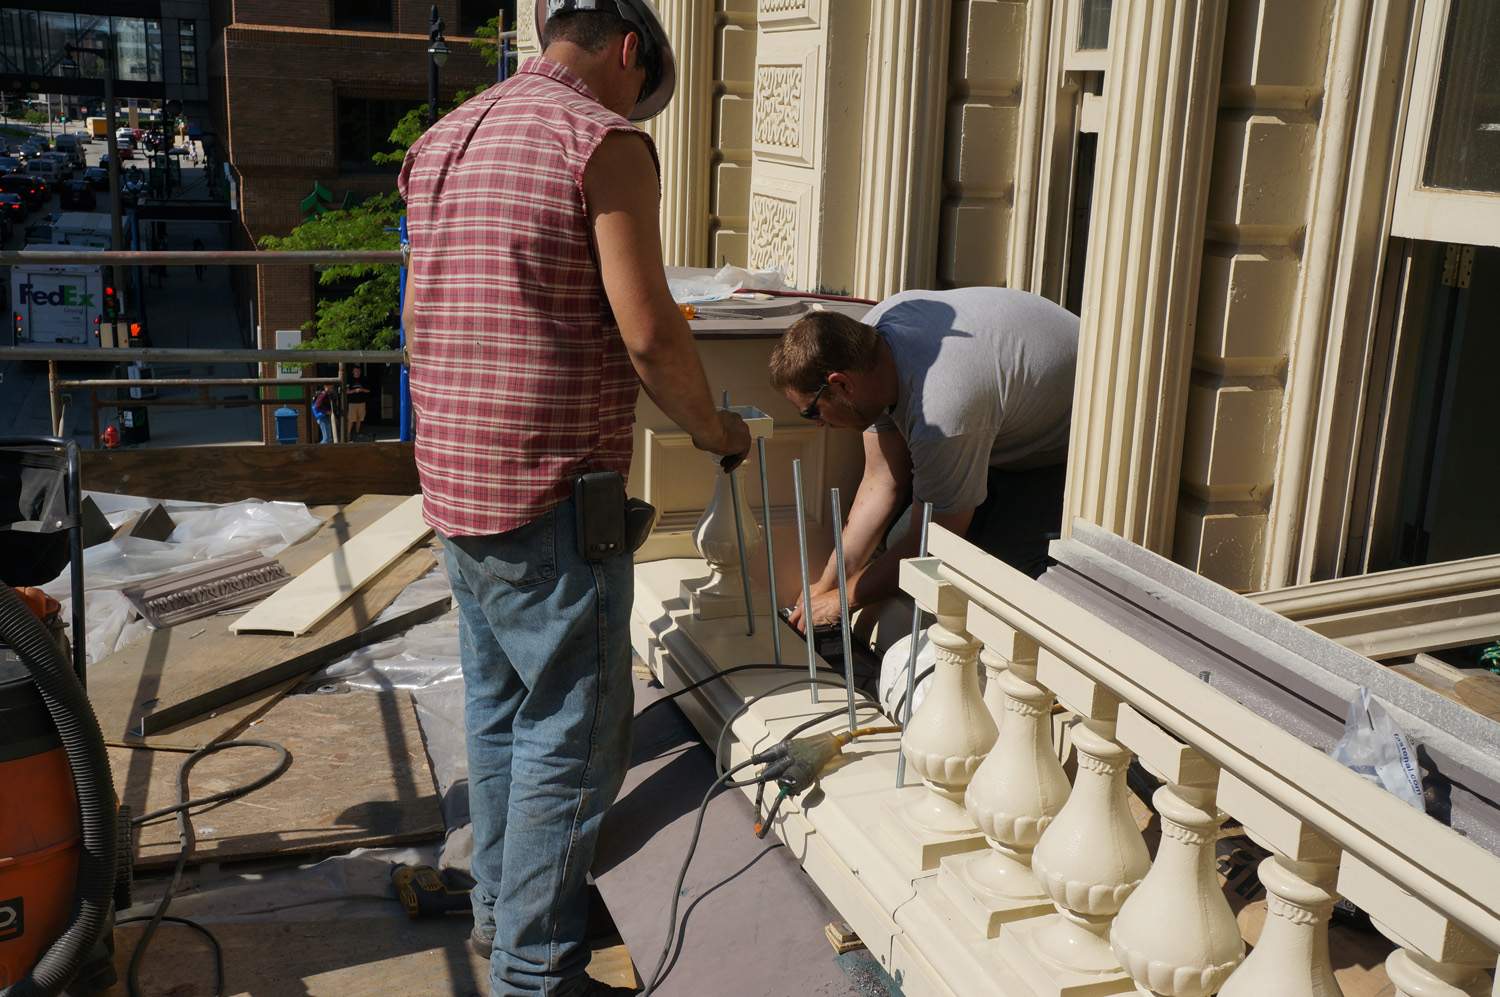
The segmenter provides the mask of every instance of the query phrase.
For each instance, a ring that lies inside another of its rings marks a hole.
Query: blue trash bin
[[[277,409],[274,414],[276,425],[277,444],[296,444],[298,440],[298,412],[294,409],[284,406]]]

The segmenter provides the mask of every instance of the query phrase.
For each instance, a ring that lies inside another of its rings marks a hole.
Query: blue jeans
[[[332,423],[330,414],[321,414],[315,413],[316,421],[320,431],[320,444],[331,443],[333,436]]]
[[[474,837],[472,901],[477,935],[492,936],[491,995],[571,995],[586,986],[588,897],[585,876],[592,861],[602,818],[620,789],[628,763],[633,700],[628,629],[633,595],[632,560],[627,553],[594,563],[580,556],[571,498],[552,511],[508,533],[478,537],[444,537],[448,569],[460,615],[461,662],[466,684],[466,723],[470,806]]]

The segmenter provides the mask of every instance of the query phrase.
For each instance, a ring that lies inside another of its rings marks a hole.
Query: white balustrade
[[[1128,705],[1120,709],[1119,738],[1137,753],[1144,766],[1168,782],[1152,795],[1160,822],[1161,836],[1156,857],[1143,881],[1123,904],[1111,928],[1111,946],[1117,958],[1140,986],[1163,997],[1206,997],[1217,992],[1244,957],[1245,948],[1237,923],[1217,878],[1215,847],[1224,816],[1215,805],[1218,770],[1201,755],[1180,743]]]
[[[1329,951],[1328,922],[1337,897],[1332,888],[1338,868],[1334,862],[1300,862],[1278,854],[1264,859],[1258,867],[1259,880],[1266,891],[1266,918],[1255,948],[1219,992],[1221,997],[1257,997],[1266,993],[1288,997],[1339,997],[1343,993],[1334,976]]]
[[[684,583],[682,593],[699,619],[720,619],[744,614],[746,604],[741,572],[741,556],[736,517],[736,495],[746,557],[758,547],[762,539],[761,526],[752,514],[745,481],[746,467],[743,463],[732,472],[723,473],[715,456],[711,463],[715,480],[714,494],[694,529],[693,544],[710,569],[708,580],[689,585]],[[752,406],[733,406],[732,410],[744,418],[752,440],[772,437],[774,420]]]

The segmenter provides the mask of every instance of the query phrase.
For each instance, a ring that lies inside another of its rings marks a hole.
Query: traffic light
[[[103,313],[105,320],[112,322],[118,320],[120,313],[119,301],[115,288],[107,285],[104,290]]]
[[[144,346],[145,342],[143,336],[143,327],[141,323],[132,321],[129,325],[129,338],[128,345],[132,347],[137,347]]]

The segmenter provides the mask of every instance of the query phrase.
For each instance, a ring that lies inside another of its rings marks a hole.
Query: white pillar
[[[1300,862],[1278,854],[1263,860],[1258,869],[1259,878],[1266,891],[1266,920],[1255,948],[1219,991],[1219,997],[1258,997],[1267,993],[1288,997],[1341,997],[1342,992],[1334,976],[1329,955],[1328,923],[1336,898],[1333,887],[1337,871],[1336,862]]]
[[[1397,948],[1387,959],[1385,965],[1389,977],[1395,988],[1395,997],[1485,997],[1491,993],[1491,981],[1481,965],[1438,962],[1413,949]]]
[[[752,557],[762,538],[761,529],[751,511],[743,463],[732,472],[725,474],[718,465],[718,458],[703,463],[711,468],[716,480],[713,498],[705,509],[693,533],[693,544],[710,569],[708,580],[693,587],[683,581],[682,595],[699,619],[719,619],[745,614],[745,597],[741,572],[740,543],[736,530],[742,527],[745,554]],[[737,406],[736,410],[745,418],[752,440],[773,435],[772,419],[752,407]],[[733,495],[738,491],[739,521],[737,525]],[[731,474],[737,487],[731,489]]]
[[[674,96],[662,113],[645,126],[656,142],[661,169],[661,226],[663,262],[670,266],[708,266],[710,163],[710,126],[712,114],[715,4],[701,0],[661,0],[658,6],[676,57],[678,80]]]
[[[1083,300],[1063,529],[1078,516],[1158,552],[1170,554],[1180,486],[1180,472],[1222,54],[1226,0],[1155,0],[1114,5],[1104,127],[1100,140]]]

